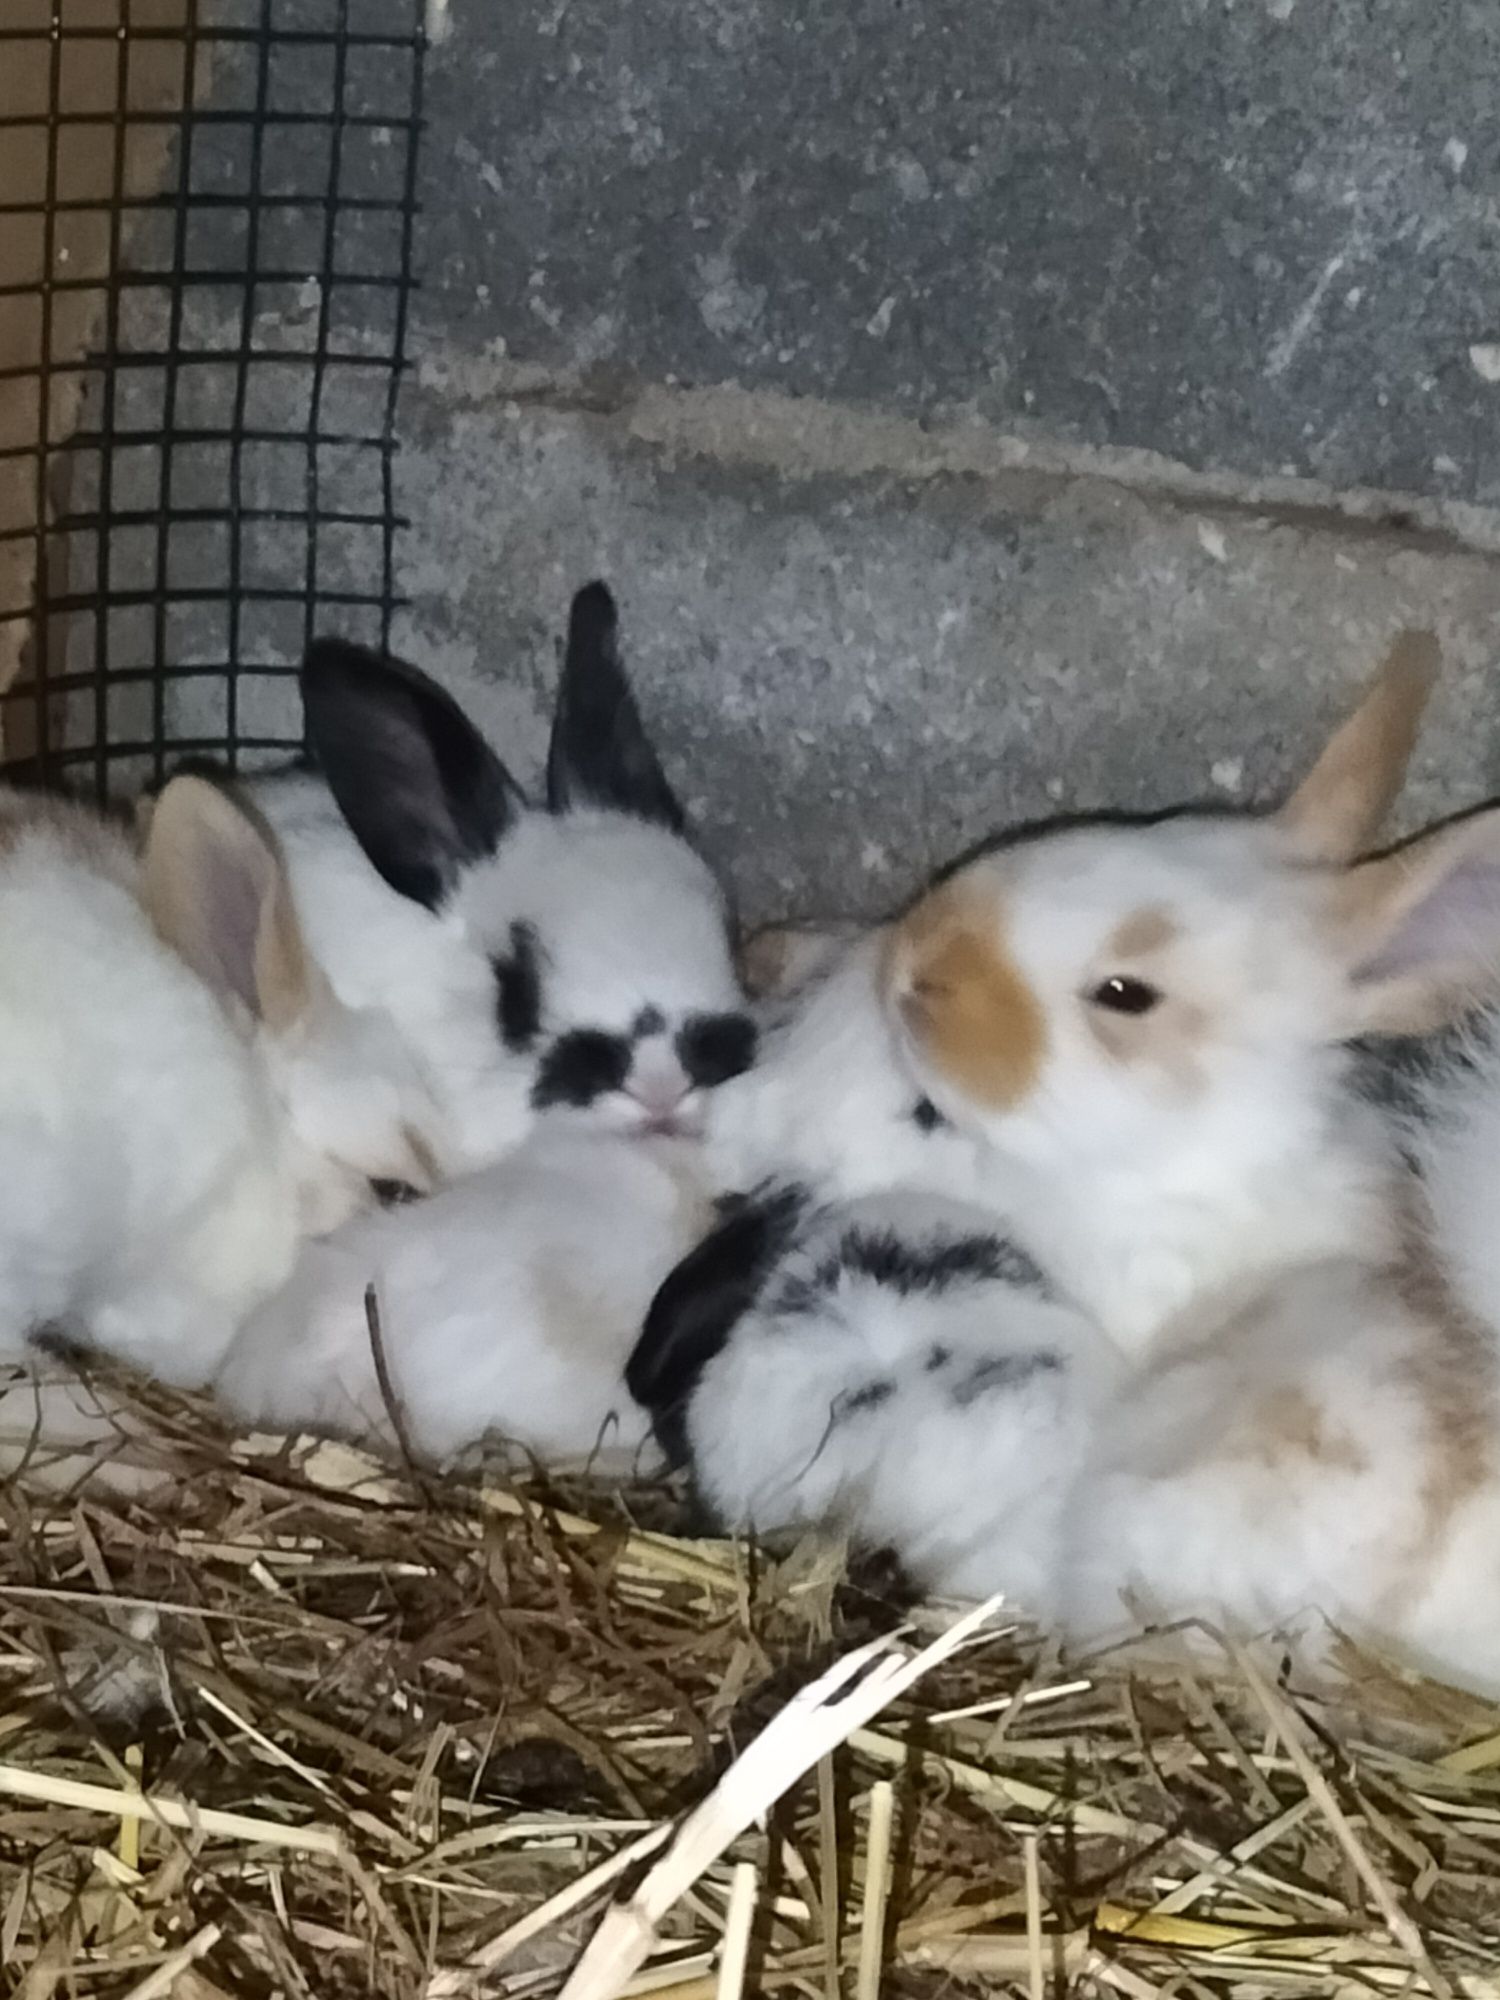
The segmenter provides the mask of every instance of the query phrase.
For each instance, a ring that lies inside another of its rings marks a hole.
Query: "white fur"
[[[1121,1373],[1118,1357],[1090,1321],[1051,1296],[1003,1281],[967,1283],[935,1295],[902,1293],[848,1269],[816,1312],[787,1309],[784,1289],[836,1255],[846,1230],[887,1231],[918,1250],[945,1237],[994,1231],[993,1213],[909,1189],[824,1208],[800,1230],[797,1245],[705,1372],[689,1404],[687,1426],[697,1487],[719,1517],[737,1528],[771,1529],[831,1519],[850,1525],[868,1544],[894,1546],[912,1575],[930,1585],[960,1590],[993,1573],[1004,1590],[1045,1612],[1058,1586],[1063,1512],[1096,1410]],[[1015,1386],[983,1390],[962,1410],[953,1400],[978,1369],[1006,1360],[1021,1364]]]
[[[437,914],[388,887],[365,858],[321,780],[300,774],[258,781],[254,797],[282,838],[301,922],[337,993],[352,1006],[379,1007],[395,1022],[442,1110],[441,1166],[451,1174],[492,1163],[522,1141],[537,1121],[530,1101],[537,1053],[508,1051],[499,1034],[494,960],[509,953],[512,924],[534,925],[544,957],[543,1040],[577,1028],[624,1033],[645,1007],[657,1007],[673,1031],[690,1015],[735,1010],[742,1004],[730,954],[723,896],[711,872],[685,841],[660,826],[619,813],[581,807],[560,815],[524,810],[490,857],[471,864]],[[613,1131],[640,1127],[667,1104],[682,1124],[701,1118],[703,1092],[692,1091],[664,1035],[640,1050],[626,1089],[569,1118]]]
[[[47,1322],[179,1384],[211,1374],[242,1316],[286,1275],[305,1231],[339,1222],[367,1198],[370,1176],[420,1177],[409,1143],[425,1112],[420,1093],[398,1064],[352,1092],[339,1076],[346,1030],[377,1046],[379,1031],[329,1006],[276,1037],[250,1031],[156,934],[141,903],[141,873],[125,838],[78,811],[53,805],[35,812],[7,797],[7,849],[0,857],[0,1213],[0,1358],[22,1356],[29,1336]]]
[[[1439,1259],[1460,1297],[1481,1321],[1500,1336],[1500,1130],[1500,1022],[1493,1018],[1477,1026],[1445,1059],[1434,1061],[1418,1080],[1413,1114],[1403,1121],[1403,1132],[1424,1181]]]
[[[1250,819],[1183,818],[1147,826],[1074,829],[1043,837],[973,865],[963,879],[1004,910],[1004,945],[1043,1012],[1046,1039],[1035,1083],[1013,1104],[993,1109],[965,1101],[907,1034],[899,1036],[923,1085],[960,1127],[989,1142],[1011,1225],[1063,1288],[1128,1349],[1139,1352],[1196,1298],[1302,1263],[1344,1253],[1377,1258],[1389,1248],[1390,1141],[1376,1112],[1353,1098],[1343,1048],[1346,983],[1315,922],[1326,876],[1296,867],[1276,826]],[[1122,1060],[1097,1038],[1085,994],[1118,968],[1106,946],[1115,929],[1141,910],[1162,911],[1178,936],[1147,972],[1201,1020],[1185,1061]]]
[[[216,1385],[232,1412],[249,1421],[296,1429],[329,1429],[391,1442],[393,1424],[378,1380],[365,1304],[366,1287],[375,1286],[383,1351],[410,1444],[425,1456],[445,1458],[494,1434],[545,1458],[591,1453],[602,1446],[633,1455],[646,1451],[649,1425],[624,1388],[623,1369],[657,1285],[704,1231],[707,1214],[700,1149],[691,1141],[587,1133],[546,1128],[506,1160],[447,1188],[428,1201],[370,1216],[304,1251],[293,1281],[245,1327]]]
[[[755,1068],[712,1093],[707,1114],[707,1139],[713,1177],[720,1189],[744,1192],[769,1177],[803,1180],[828,1197],[854,1197],[905,1183],[962,1196],[973,1192],[983,1161],[996,1176],[1002,1171],[976,1139],[946,1127],[924,1133],[913,1118],[924,1088],[886,1013],[879,984],[883,935],[873,931],[827,951],[826,960],[788,1002],[768,1011]]]

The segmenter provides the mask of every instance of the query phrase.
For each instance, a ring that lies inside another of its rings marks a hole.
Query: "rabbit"
[[[739,1531],[835,1522],[872,1547],[893,1546],[911,1578],[934,1588],[962,1587],[971,1546],[993,1559],[999,1521],[999,1586],[1045,1613],[1058,1570],[1065,1507],[1094,1422],[1125,1371],[1122,1356],[1090,1319],[1061,1299],[1039,1267],[1006,1236],[991,1210],[912,1188],[823,1203],[796,1182],[774,1182],[723,1205],[718,1225],[658,1290],[626,1372],[631,1391],[650,1411],[668,1461],[690,1467],[696,1499],[714,1523]]]
[[[25,1360],[44,1329],[112,1354],[178,1386],[202,1383],[212,1374],[242,1317],[289,1273],[301,1237],[334,1227],[372,1199],[373,1181],[429,1182],[432,1107],[389,1022],[337,1003],[309,952],[293,913],[281,858],[267,831],[226,793],[196,777],[179,777],[156,801],[140,854],[122,828],[74,804],[0,791],[0,1181],[0,1360]]]
[[[756,1034],[735,973],[729,908],[714,875],[686,838],[684,815],[649,742],[618,654],[617,615],[609,590],[596,582],[574,597],[548,757],[545,808],[533,806],[452,698],[414,668],[333,639],[314,643],[301,670],[308,735],[319,770],[258,779],[255,798],[283,840],[300,919],[337,992],[351,1004],[381,1007],[396,1021],[446,1114],[439,1166],[450,1176],[498,1161],[545,1115],[611,1132],[696,1130],[711,1090],[753,1061]]]
[[[234,1417],[264,1426],[341,1433],[388,1446],[400,1443],[427,1460],[451,1460],[495,1436],[543,1459],[594,1455],[603,1447],[612,1463],[655,1465],[649,1419],[624,1386],[624,1365],[659,1280],[705,1231],[710,1211],[702,1147],[691,1139],[662,1133],[638,1136],[544,1123],[503,1161],[453,1183],[421,1202],[370,1215],[304,1250],[292,1280],[250,1319],[227,1356],[215,1389]],[[389,1379],[381,1384],[377,1339]]]
[[[654,1291],[709,1227],[712,1198],[797,1159],[827,1197],[852,1187],[883,1186],[915,1164],[934,1181],[966,1188],[978,1150],[926,1114],[913,1081],[892,1062],[893,1039],[878,1010],[877,961],[862,938],[820,950],[818,974],[761,1017],[765,1052],[749,1070],[708,1093],[702,1137],[628,1133],[546,1118],[501,1161],[463,1177],[422,1203],[370,1216],[304,1251],[293,1279],[245,1326],[218,1379],[217,1392],[238,1419],[292,1429],[340,1431],[388,1445],[398,1440],[377,1369],[364,1296],[371,1285],[409,1447],[424,1457],[446,1459],[497,1435],[545,1459],[590,1450],[601,1437],[638,1465],[652,1429],[624,1369]]]
[[[911,1074],[942,1117],[1004,1165],[988,1226],[1032,1261],[1065,1314],[1053,1339],[1035,1337],[1035,1290],[990,1277],[966,1303],[998,1358],[984,1397],[939,1396],[918,1361],[935,1344],[926,1297],[870,1299],[842,1278],[818,1311],[785,1313],[777,1260],[799,1254],[784,1233],[727,1285],[707,1244],[662,1287],[627,1375],[728,1518],[807,1517],[852,1493],[859,1532],[891,1541],[930,1588],[1028,1593],[1065,1631],[1094,1642],[1129,1624],[1131,1607],[1252,1627],[1317,1610],[1419,1664],[1491,1691],[1500,1679],[1500,1349],[1443,1269],[1442,1182],[1412,1183],[1394,1130],[1357,1090],[1349,1038],[1430,1032],[1493,992],[1500,955],[1500,808],[1435,828],[1391,852],[1362,859],[1397,791],[1436,663],[1432,641],[1405,635],[1364,703],[1281,811],[1258,817],[1195,813],[1038,829],[993,846],[952,870],[877,942],[881,1004]],[[896,1261],[921,1244],[900,1193],[889,1216]],[[736,1441],[786,1435],[789,1449],[756,1466]],[[821,1228],[855,1227],[851,1209]]]

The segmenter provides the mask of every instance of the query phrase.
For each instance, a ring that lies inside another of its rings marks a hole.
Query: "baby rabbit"
[[[370,1200],[373,1179],[425,1183],[431,1107],[388,1022],[337,1002],[309,952],[294,915],[281,857],[265,830],[225,793],[196,777],[172,780],[153,808],[141,855],[115,825],[67,803],[0,791],[0,1183],[0,1359],[20,1359],[45,1329],[115,1354],[174,1384],[200,1383],[213,1373],[242,1317],[289,1273],[301,1237],[334,1226]]]
[[[924,1108],[879,1007],[878,958],[858,941],[768,1020],[763,1056],[749,1072],[708,1093],[704,1140],[612,1132],[548,1117],[509,1156],[422,1203],[367,1218],[303,1252],[294,1280],[255,1315],[236,1343],[216,1386],[239,1418],[289,1428],[332,1429],[392,1442],[394,1425],[376,1363],[364,1294],[374,1285],[388,1376],[413,1450],[444,1458],[495,1434],[546,1457],[590,1451],[603,1439],[637,1455],[651,1431],[644,1409],[627,1388],[624,1369],[655,1290],[710,1226],[712,1195],[759,1178],[768,1164],[801,1173],[826,1194],[887,1185],[920,1164],[933,1182],[968,1188],[978,1150]]]
[[[714,876],[686,839],[684,815],[651,747],[618,655],[615,605],[603,584],[589,585],[574,598],[548,759],[545,808],[534,808],[453,699],[416,669],[331,639],[312,646],[301,674],[309,742],[321,772],[260,780],[256,797],[283,840],[299,913],[314,951],[344,1000],[388,1011],[429,1079],[445,1118],[440,1164],[450,1174],[491,1163],[520,1142],[543,1112],[609,1132],[688,1130],[700,1124],[705,1093],[750,1064],[755,1039],[733,969],[728,908]]]
[[[1001,843],[953,872],[888,931],[880,952],[881,1004],[912,1074],[944,1118],[987,1150],[1006,1199],[986,1247],[936,1258],[969,1267],[940,1291],[983,1351],[977,1396],[938,1388],[960,1343],[933,1330],[931,1286],[898,1275],[937,1257],[897,1199],[880,1256],[830,1259],[825,1245],[863,1227],[858,1207],[766,1233],[767,1255],[723,1261],[733,1217],[662,1289],[628,1374],[725,1518],[769,1525],[851,1503],[862,1532],[894,1543],[928,1585],[965,1592],[1014,1591],[1083,1636],[1105,1636],[1135,1603],[1164,1616],[1205,1613],[1254,1627],[1314,1608],[1424,1664],[1489,1688],[1500,1684],[1500,1350],[1447,1287],[1388,1129],[1354,1089],[1346,1040],[1434,1028],[1494,990],[1500,958],[1500,809],[1436,829],[1388,855],[1361,861],[1403,773],[1435,661],[1432,643],[1408,634],[1366,702],[1283,810],[1261,819],[1199,814],[1042,830]],[[997,1263],[1001,1234],[1046,1276],[1022,1282]],[[784,1438],[788,1450],[748,1455],[738,1440]],[[796,1277],[822,1254],[812,1300]],[[877,1299],[860,1262],[886,1271]]]
[[[573,1125],[545,1125],[502,1162],[447,1187],[428,1200],[364,1218],[303,1252],[292,1280],[251,1318],[230,1353],[215,1387],[236,1417],[279,1428],[333,1432],[407,1446],[426,1458],[447,1459],[494,1436],[549,1460],[609,1451],[656,1462],[646,1413],[626,1392],[622,1368],[660,1279],[703,1234],[709,1215],[701,1147],[691,1139],[586,1132]],[[388,1380],[380,1380],[377,1340]]]

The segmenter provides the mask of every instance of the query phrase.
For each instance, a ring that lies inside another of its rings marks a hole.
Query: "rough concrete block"
[[[912,888],[931,866],[995,825],[1065,807],[1157,807],[1188,799],[1266,799],[1310,755],[1403,620],[1434,624],[1444,640],[1448,671],[1410,795],[1419,817],[1500,790],[1500,714],[1492,665],[1500,651],[1500,566],[1423,539],[1156,505],[1110,483],[1012,472],[983,477],[924,473],[876,423],[840,416],[843,470],[794,469],[743,404],[664,451],[645,418],[519,405],[434,365],[408,394],[401,496],[412,517],[402,580],[414,599],[401,635],[413,655],[461,694],[526,776],[538,768],[562,622],[571,590],[597,573],[619,590],[629,659],[674,778],[754,916],[876,912]]]
[[[495,338],[548,367],[702,384],[730,381],[920,413],[961,406],[1003,428],[1093,444],[1150,448],[1193,466],[1305,475],[1500,504],[1500,124],[1500,9],[1483,0],[1010,0],[853,0],[813,7],[768,0],[454,0],[454,34],[431,65],[423,243],[427,323],[478,351]]]

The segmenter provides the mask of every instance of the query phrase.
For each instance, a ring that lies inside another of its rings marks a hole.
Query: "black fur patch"
[[[749,1016],[737,1013],[692,1016],[678,1034],[676,1046],[679,1059],[692,1082],[700,1088],[714,1088],[747,1071],[755,1061],[759,1032]]]
[[[927,1134],[948,1126],[949,1122],[931,1101],[926,1096],[919,1098],[911,1113],[912,1121],[922,1133]]]
[[[547,765],[548,804],[553,812],[562,813],[578,806],[592,806],[626,813],[681,834],[685,824],[682,808],[666,779],[644,727],[637,704],[619,656],[617,612],[612,595],[602,582],[593,582],[577,592],[572,604]]]
[[[965,1408],[984,1395],[996,1391],[1014,1391],[1040,1374],[1062,1374],[1066,1365],[1057,1353],[1043,1349],[992,1358],[981,1363],[953,1387],[950,1398],[956,1407]]]
[[[508,953],[491,959],[496,982],[496,1016],[502,1039],[507,1049],[520,1054],[533,1046],[541,1030],[541,963],[536,931],[530,923],[516,922],[510,928]]]
[[[811,1202],[806,1188],[789,1183],[726,1199],[720,1205],[720,1220],[708,1236],[676,1266],[656,1294],[625,1372],[629,1392],[651,1415],[657,1438],[673,1464],[687,1460],[686,1413],[706,1365],[723,1349],[738,1322],[755,1303],[774,1268],[790,1246]]]
[[[531,1094],[532,1107],[539,1110],[562,1105],[583,1109],[602,1097],[623,1088],[629,1072],[631,1057],[630,1045],[624,1037],[595,1030],[575,1030],[561,1035],[550,1045],[540,1063]]]
[[[896,1394],[896,1384],[892,1379],[880,1378],[869,1382],[839,1398],[834,1414],[836,1422],[848,1416],[870,1411],[882,1407]]]
[[[792,1275],[776,1299],[777,1310],[789,1313],[816,1313],[846,1273],[866,1278],[903,1296],[942,1294],[965,1284],[1002,1283],[1050,1297],[1044,1274],[1028,1256],[1006,1238],[984,1233],[906,1242],[894,1228],[872,1230],[854,1226],[844,1232],[836,1248],[823,1258],[811,1273]]]
[[[323,638],[310,645],[300,673],[309,746],[348,825],[371,862],[393,889],[433,910],[439,908],[466,866],[492,853],[525,801],[497,756],[451,695],[415,668],[346,642]]]
[[[636,1016],[631,1029],[632,1038],[639,1040],[663,1032],[667,1026],[666,1018],[660,1009],[653,1005],[646,1005]]]

